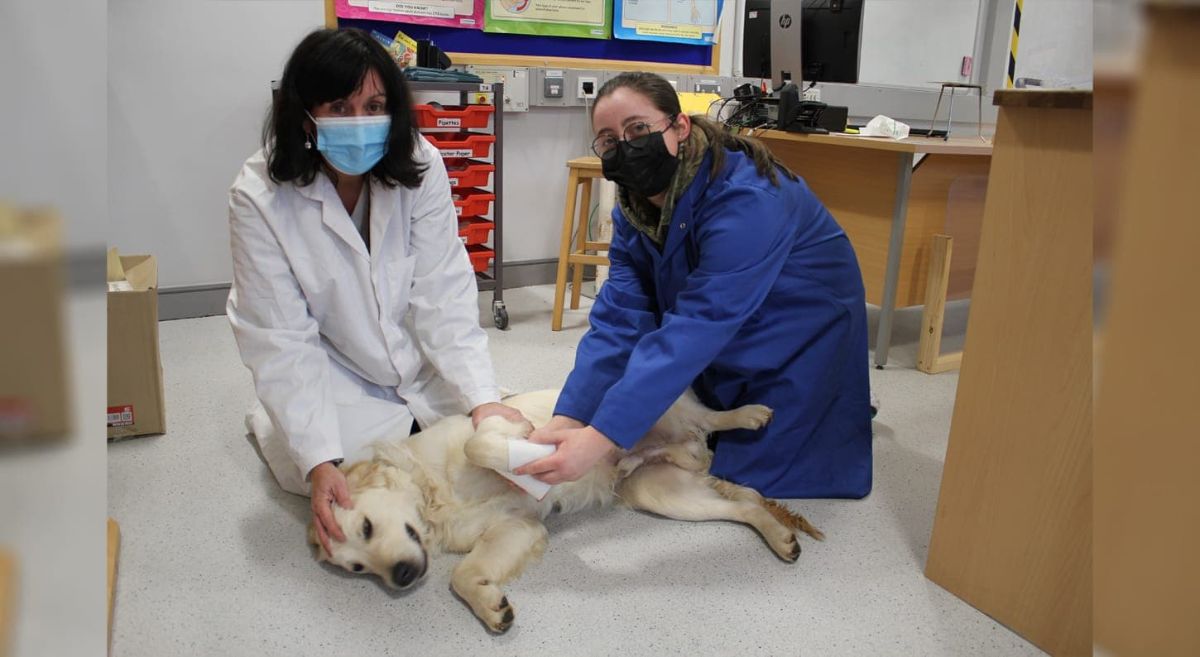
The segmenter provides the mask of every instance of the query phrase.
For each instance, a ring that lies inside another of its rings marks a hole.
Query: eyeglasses
[[[634,148],[641,148],[645,146],[647,138],[656,132],[661,132],[674,125],[675,117],[666,117],[668,123],[662,130],[656,131],[652,129],[652,125],[645,122],[636,122],[626,126],[623,132],[623,140],[628,143]],[[610,134],[598,136],[592,143],[592,151],[604,161],[615,156],[620,139]]]

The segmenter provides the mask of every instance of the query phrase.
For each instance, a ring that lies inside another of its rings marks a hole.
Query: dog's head
[[[347,469],[346,478],[353,505],[352,510],[333,505],[334,517],[346,538],[345,542],[331,541],[332,554],[326,552],[317,539],[315,528],[310,521],[308,529],[308,542],[315,546],[318,560],[327,561],[351,572],[378,575],[390,587],[401,589],[410,587],[425,575],[428,564],[427,544],[429,531],[421,513],[427,504],[428,495],[414,474],[412,465],[404,453],[381,453],[371,460],[357,463]]]

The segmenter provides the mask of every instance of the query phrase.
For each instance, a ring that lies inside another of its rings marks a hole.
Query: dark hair
[[[318,105],[352,95],[360,88],[371,69],[377,73],[386,95],[391,121],[386,154],[368,173],[390,188],[399,184],[411,188],[420,184],[425,169],[413,159],[418,136],[412,117],[412,96],[400,70],[385,49],[364,31],[356,29],[320,29],[309,34],[299,43],[286,64],[270,114],[264,126],[262,137],[267,154],[270,177],[275,183],[293,181],[302,186],[311,184],[322,167],[322,159],[316,148],[305,148],[306,135],[304,125],[308,114]]]
[[[721,124],[702,115],[689,115],[693,126],[703,131],[712,147],[713,158],[711,176],[715,174],[723,167],[725,150],[744,152],[753,159],[758,174],[767,177],[773,185],[778,186],[776,169],[781,170],[790,180],[798,180],[797,176],[780,161],[757,139],[734,135]],[[624,72],[609,80],[599,89],[592,107],[592,115],[600,100],[621,88],[627,88],[646,97],[661,111],[673,118],[682,113],[679,97],[675,89],[665,78],[650,72]]]

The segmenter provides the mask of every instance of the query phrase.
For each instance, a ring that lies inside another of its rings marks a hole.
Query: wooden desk
[[[998,91],[994,99],[1000,109],[966,343],[926,570],[927,577],[1052,654],[1091,655],[1092,448],[1092,92]]]
[[[1196,472],[1200,451],[1197,429],[1200,424],[1200,381],[1187,361],[1200,323],[1200,305],[1196,304],[1200,243],[1195,194],[1200,175],[1200,133],[1169,127],[1189,125],[1200,103],[1200,4],[1146,3],[1143,47],[1129,99],[1114,98],[1097,79],[1097,109],[1113,114],[1112,103],[1128,105],[1129,116],[1096,126],[1097,158],[1112,123],[1129,125],[1125,147],[1095,166],[1099,205],[1101,176],[1118,164],[1123,165],[1117,212],[1109,212],[1114,220],[1111,277],[1100,352],[1094,446],[1094,637],[1101,654],[1182,657],[1200,655],[1199,603],[1200,573],[1195,550],[1200,541],[1200,480]]]
[[[900,141],[839,135],[809,135],[769,130],[744,133],[762,140],[781,161],[802,176],[846,232],[855,249],[863,275],[867,301],[881,307],[874,362],[879,368],[887,363],[895,308],[924,304],[933,236],[946,231],[949,219],[957,242],[947,295],[952,299],[969,295],[992,150],[991,143],[974,136],[950,139],[911,137]],[[914,168],[917,154],[924,156]]]

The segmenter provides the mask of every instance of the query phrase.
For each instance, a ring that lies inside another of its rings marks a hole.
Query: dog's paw
[[[499,587],[486,579],[466,587],[451,586],[453,590],[469,607],[490,632],[502,634],[510,629],[515,619],[515,612],[513,607]]]
[[[801,548],[795,534],[790,534],[786,540],[782,541],[770,541],[769,545],[774,553],[782,560],[787,563],[792,564],[797,561],[801,553]]]
[[[773,416],[773,409],[763,405],[752,404],[740,408],[736,411],[739,415],[739,423],[743,428],[750,429],[759,429],[768,424],[771,420]]]
[[[490,631],[498,634],[502,634],[508,631],[511,627],[515,619],[515,611],[504,594],[495,609],[490,607],[486,609],[484,614],[479,616],[481,620]]]

